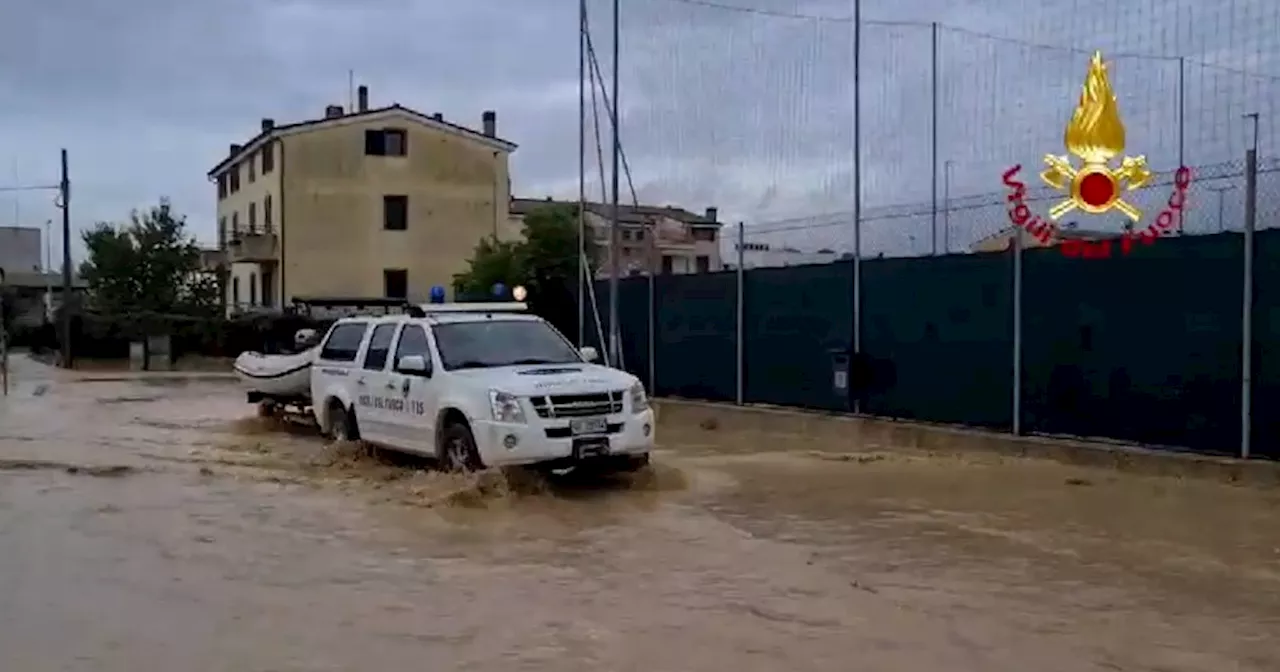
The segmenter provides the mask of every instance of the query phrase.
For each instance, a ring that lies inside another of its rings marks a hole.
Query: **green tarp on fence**
[[[1096,437],[1233,455],[1240,446],[1243,251],[1240,233],[1166,239],[1108,259],[1072,259],[1050,249],[1029,250],[1023,256],[1022,431]],[[1013,427],[1013,259],[1009,253],[873,260],[863,261],[862,351],[876,375],[860,398],[865,413],[1007,430]],[[852,347],[852,263],[844,260],[832,264],[748,270],[744,275],[743,389],[745,401],[839,411],[849,407],[850,400],[832,389],[832,352]],[[650,280],[629,277],[620,282],[620,320],[626,368],[648,382],[652,352],[655,394],[732,402],[738,393],[737,276],[734,272],[657,277],[653,285],[654,347],[650,348]],[[1254,310],[1253,454],[1280,458],[1280,313],[1280,230],[1257,233]],[[608,282],[594,287],[607,340]],[[588,343],[598,344],[589,314]]]

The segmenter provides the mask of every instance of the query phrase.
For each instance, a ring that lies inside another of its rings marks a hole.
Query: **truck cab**
[[[547,321],[526,313],[524,303],[429,304],[400,315],[343,318],[334,323],[322,341],[311,370],[311,400],[316,421],[325,434],[343,440],[362,440],[388,448],[435,458],[448,470],[473,470],[503,466],[528,465],[552,469],[588,466],[609,471],[634,471],[648,464],[655,433],[654,415],[642,383],[630,373],[595,364],[594,348],[577,349]]]

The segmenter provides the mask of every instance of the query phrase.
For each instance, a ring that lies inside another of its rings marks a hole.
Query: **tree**
[[[199,248],[194,238],[187,234],[185,217],[175,214],[166,198],[145,212],[134,211],[125,224],[100,223],[82,235],[88,251],[88,259],[81,265],[80,275],[87,282],[90,303],[98,312],[119,316],[144,313],[189,316],[210,316],[216,313],[218,294],[216,279],[202,271]]]
[[[520,256],[523,251],[520,243],[500,241],[491,236],[481,240],[476,247],[472,258],[468,262],[468,270],[454,275],[453,281],[455,295],[481,296],[490,294],[493,284],[501,283],[509,287],[520,283],[523,276]]]
[[[573,206],[554,204],[535,209],[525,216],[522,241],[516,242],[503,242],[490,237],[479,242],[467,270],[454,276],[454,289],[457,294],[476,295],[488,294],[495,283],[501,283],[509,287],[520,285],[526,287],[533,302],[573,290],[578,272],[578,237],[577,214]],[[594,258],[594,241],[589,237],[585,240],[587,259]]]
[[[575,333],[577,324],[576,293],[579,254],[577,215],[574,205],[549,204],[526,214],[522,241],[504,242],[487,237],[477,245],[467,271],[454,276],[455,294],[466,296],[490,296],[494,284],[501,283],[509,288],[520,284],[527,289],[530,308],[566,333]],[[584,242],[588,259],[595,259],[594,241],[589,235]]]
[[[525,217],[523,262],[524,282],[531,296],[549,298],[567,291],[571,292],[576,283],[579,270],[579,250],[577,214],[573,206],[554,205],[533,210]],[[587,259],[595,259],[594,239],[587,235],[584,241]]]

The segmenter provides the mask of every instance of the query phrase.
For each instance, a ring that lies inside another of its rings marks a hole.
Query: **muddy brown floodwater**
[[[977,455],[931,455],[887,448],[850,457],[829,446],[797,445],[702,427],[663,426],[654,470],[622,481],[548,483],[517,475],[445,476],[411,460],[367,457],[355,446],[329,445],[302,429],[260,421],[227,381],[167,378],[78,380],[19,357],[11,396],[0,401],[0,668],[6,672],[163,670],[248,672],[299,670],[795,671],[1280,671],[1280,498],[1274,490],[1189,478],[1143,476],[1037,460]]]

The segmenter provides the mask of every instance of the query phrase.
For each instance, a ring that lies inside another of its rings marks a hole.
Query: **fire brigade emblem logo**
[[[1118,169],[1113,169],[1110,164],[1115,157],[1123,155],[1126,142],[1126,133],[1101,52],[1094,52],[1079,101],[1065,130],[1064,144],[1069,153],[1081,161],[1081,166],[1076,169],[1067,155],[1045,155],[1046,170],[1039,175],[1044,183],[1068,194],[1067,198],[1049,209],[1049,218],[1055,221],[1076,209],[1092,214],[1102,214],[1116,209],[1136,223],[1143,215],[1138,208],[1123,200],[1122,193],[1144,187],[1152,178],[1144,156],[1123,156]]]
[[[1065,128],[1064,144],[1069,154],[1044,156],[1045,169],[1039,176],[1043,182],[1066,197],[1051,207],[1043,218],[1028,206],[1028,185],[1019,179],[1021,164],[1010,167],[1001,177],[1008,191],[1006,213],[1019,241],[1026,235],[1043,245],[1057,245],[1066,257],[1109,258],[1112,252],[1111,237],[1094,240],[1066,237],[1056,222],[1073,210],[1097,216],[1117,210],[1130,220],[1118,236],[1120,252],[1128,254],[1136,241],[1148,245],[1177,228],[1179,233],[1192,179],[1192,170],[1183,165],[1174,172],[1172,190],[1165,205],[1151,223],[1142,230],[1133,226],[1144,218],[1141,209],[1123,199],[1123,195],[1148,185],[1154,179],[1144,156],[1125,156],[1126,133],[1101,53],[1094,52],[1079,100]],[[1120,165],[1113,167],[1118,156]]]

